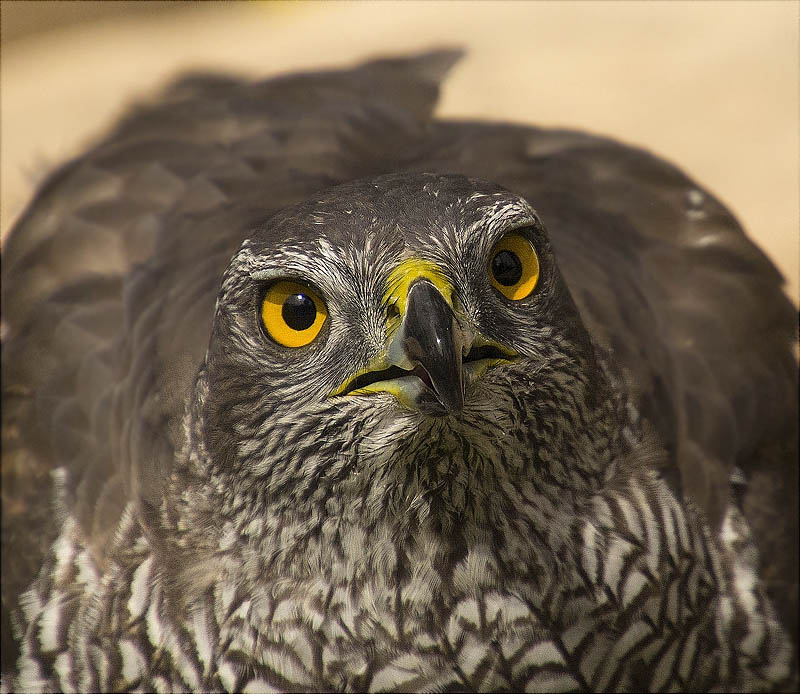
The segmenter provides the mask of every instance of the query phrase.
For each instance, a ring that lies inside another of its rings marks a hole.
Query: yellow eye
[[[530,295],[538,282],[539,274],[539,264],[537,255],[530,241],[520,234],[511,233],[500,240],[494,247],[491,252],[488,270],[492,285],[506,297],[512,300],[521,300]]]
[[[261,307],[261,316],[263,324],[269,335],[275,342],[287,347],[300,347],[310,344],[319,333],[327,317],[327,309],[319,296],[307,286],[294,281],[282,280],[270,286],[264,296]]]

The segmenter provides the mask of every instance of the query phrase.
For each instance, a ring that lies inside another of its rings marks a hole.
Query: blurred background
[[[525,3],[519,2],[17,2],[5,0],[0,5],[0,183],[0,229],[4,237],[46,172],[98,139],[133,101],[151,96],[167,81],[185,69],[229,70],[255,77],[295,70],[348,65],[376,55],[404,53],[440,45],[462,46],[469,52],[447,80],[438,112],[441,116],[500,120],[583,129],[644,147],[676,163],[725,202],[787,277],[789,295],[798,303],[800,250],[800,89],[798,1]]]

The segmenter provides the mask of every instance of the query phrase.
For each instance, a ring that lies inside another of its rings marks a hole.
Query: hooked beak
[[[426,386],[417,399],[417,407],[432,414],[445,414],[462,410],[464,394],[462,374],[462,349],[464,345],[464,338],[452,309],[440,292],[428,279],[420,278],[409,287],[406,303],[406,310],[400,326],[388,346],[387,355],[389,363],[415,374]]]
[[[387,318],[389,337],[386,349],[365,368],[351,375],[330,395],[365,395],[389,392],[405,406],[431,416],[444,416],[462,410],[464,405],[465,381],[475,380],[494,364],[514,359],[517,355],[503,346],[472,333],[459,322],[452,304],[453,290],[438,268],[428,262],[409,260],[399,266],[390,278],[386,304],[396,316]]]

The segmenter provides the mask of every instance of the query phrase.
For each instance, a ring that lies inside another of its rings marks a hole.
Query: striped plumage
[[[4,606],[17,603],[21,654],[5,689],[120,690],[739,690],[788,688],[796,682],[791,639],[796,592],[796,364],[792,352],[794,311],[780,294],[780,278],[721,205],[676,170],[640,151],[578,133],[430,120],[437,80],[454,55],[436,53],[337,73],[288,77],[254,86],[220,78],[187,78],[156,104],[133,113],[107,140],[55,176],[20,221],[4,252],[4,495],[34,493],[45,469],[54,469],[56,514],[42,518],[26,508],[4,516]],[[416,308],[449,320],[464,405],[449,406],[424,358],[414,372],[447,413],[407,398],[407,383],[378,358],[409,330]],[[328,317],[317,339],[298,350],[282,346],[266,335],[259,303],[276,279],[300,279],[325,299]],[[486,265],[498,243],[521,233],[538,255],[539,280],[531,294],[511,302],[491,286]],[[32,585],[13,552],[34,533],[54,540]],[[379,372],[403,388],[364,393],[355,387]],[[407,290],[395,287],[403,263],[424,263]],[[420,305],[414,282],[440,297]]]
[[[791,650],[755,583],[751,565],[722,559],[693,511],[687,520],[679,503],[651,473],[641,471],[616,493],[594,496],[590,509],[597,516],[565,518],[564,532],[575,544],[561,569],[581,572],[502,580],[500,586],[488,570],[481,581],[470,580],[469,567],[462,567],[451,580],[462,585],[436,593],[442,604],[428,605],[429,591],[422,579],[396,582],[382,576],[354,592],[347,583],[310,578],[259,596],[238,592],[232,583],[214,582],[178,619],[158,580],[157,562],[136,524],[132,507],[125,510],[114,551],[120,558],[101,577],[85,551],[71,539],[77,528],[69,521],[45,568],[47,575],[23,601],[31,619],[20,678],[26,689],[55,688],[45,673],[57,672],[57,688],[67,691],[153,690],[234,691],[340,690],[497,689],[545,691],[600,690],[658,691],[728,689],[754,691],[769,683],[787,688]],[[507,551],[483,557],[490,565],[526,565],[526,554]],[[418,616],[410,607],[417,602],[422,610]]]

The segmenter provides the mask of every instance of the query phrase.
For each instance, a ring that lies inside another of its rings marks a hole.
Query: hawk
[[[445,50],[337,71],[290,75],[256,83],[219,75],[188,75],[127,115],[104,140],[50,176],[20,219],[3,250],[3,664],[5,689],[83,691],[558,690],[770,690],[796,685],[797,523],[797,362],[793,351],[796,311],[781,293],[782,278],[722,204],[678,169],[644,151],[583,132],[432,118],[439,83],[459,54]]]

